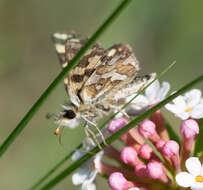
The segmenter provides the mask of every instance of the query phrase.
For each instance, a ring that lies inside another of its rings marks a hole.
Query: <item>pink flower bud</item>
[[[157,150],[161,152],[162,149],[166,142],[164,140],[160,139],[156,144],[156,146]]]
[[[152,121],[148,120],[143,120],[139,125],[139,129],[138,129],[140,134],[146,138],[149,138],[150,136],[155,134],[156,132],[155,128],[157,127],[155,125]]]
[[[145,144],[141,146],[139,150],[140,156],[145,159],[148,160],[152,157],[153,152],[152,148],[147,144]]]
[[[180,131],[181,133],[186,139],[193,138],[198,134],[199,134],[199,127],[198,123],[194,120],[193,119],[189,119],[187,120],[183,120],[181,124],[181,128]]]
[[[135,169],[135,172],[138,177],[147,177],[148,175],[147,170],[146,166],[147,167],[145,164],[141,163],[139,164],[137,164],[134,169]]]
[[[137,156],[137,154],[136,150],[132,147],[128,146],[128,147],[123,148],[121,152],[121,157],[122,161],[126,164],[128,164],[132,166],[134,166],[139,162],[140,162]]]
[[[114,133],[126,125],[127,125],[128,121],[124,118],[122,116],[121,118],[117,118],[112,120],[108,123],[108,129],[110,133]]]
[[[158,179],[166,183],[168,182],[168,179],[163,170],[163,168],[162,164],[156,161],[151,161],[153,162],[149,162],[147,165],[147,169],[149,176],[153,179]]]
[[[180,169],[180,164],[179,149],[179,145],[176,141],[170,140],[166,142],[162,149],[162,153],[172,161],[173,167],[174,167],[176,172],[178,172]]]
[[[170,140],[166,142],[162,149],[162,151],[164,155],[170,158],[175,155],[179,155],[179,145],[176,141],[172,140]]]
[[[116,172],[112,173],[109,177],[109,181],[108,179],[109,185],[113,190],[126,190],[132,187],[134,187],[133,183],[126,180],[122,173]]]

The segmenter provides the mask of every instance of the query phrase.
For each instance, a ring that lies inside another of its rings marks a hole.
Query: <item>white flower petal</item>
[[[72,156],[72,161],[75,161],[82,157],[85,153],[80,151],[81,150],[77,150]]]
[[[182,109],[179,109],[176,105],[172,104],[168,103],[170,104],[166,104],[165,107],[166,109],[176,114],[179,113],[183,112],[182,111]]]
[[[192,90],[186,93],[185,93],[184,97],[185,95],[185,99],[189,108],[190,106],[191,108],[198,104],[200,102],[201,96],[201,91],[198,89],[192,89]]]
[[[149,102],[147,98],[143,95],[138,95],[132,102],[132,103],[140,105],[144,105],[142,104],[147,105],[148,105]],[[126,98],[126,102],[128,102],[134,97],[135,97],[136,94],[132,95]]]
[[[202,163],[200,175],[203,176],[203,165]]]
[[[126,113],[130,116],[137,116],[141,114],[146,111],[149,107],[150,106],[143,107],[139,107],[135,105],[132,105],[131,103],[131,105],[127,107],[125,111],[126,111]]]
[[[186,110],[187,106],[183,96],[181,95],[179,96],[173,100],[174,103],[177,107],[177,109],[184,111]]]
[[[89,174],[87,179],[86,180],[87,182],[88,180],[90,184],[90,181],[92,183],[95,179],[98,172],[96,170],[92,170]]]
[[[127,190],[141,190],[139,188],[135,187],[131,188]]]
[[[195,106],[190,113],[191,117],[195,119],[198,119],[203,118],[203,104],[199,104]]]
[[[140,95],[134,99],[126,109],[126,113],[130,114],[128,115],[136,116],[140,114],[144,111],[145,111],[149,104],[149,102],[147,98],[143,95]],[[135,95],[131,96],[130,96],[126,98],[126,102],[130,101],[134,96]]]
[[[100,164],[102,157],[104,153],[104,151],[99,151],[101,152],[97,153],[94,159],[94,164],[96,169],[99,169],[100,168]]]
[[[200,175],[201,171],[201,164],[198,158],[196,157],[191,157],[187,159],[186,162],[186,167],[189,173],[193,175],[194,176]]]
[[[145,94],[149,101],[150,100],[152,103],[155,99],[156,101],[157,93],[158,93],[160,88],[160,84],[158,80],[157,80],[154,82],[146,89]]]
[[[90,150],[94,147],[95,147],[95,145],[94,141],[90,138],[88,138],[88,137],[84,139],[83,144],[83,148],[85,151],[89,151]]]
[[[84,182],[88,177],[89,172],[87,168],[82,168],[84,169],[79,169],[77,172],[72,175],[72,181],[74,185],[78,185],[84,183]]]
[[[176,177],[176,181],[179,186],[186,187],[190,187],[195,181],[194,175],[193,177],[191,174],[190,174],[186,172],[181,172],[177,174]]]
[[[185,120],[189,118],[190,116],[191,115],[187,112],[180,112],[182,113],[178,113],[175,115],[183,120]]]
[[[194,188],[194,187],[190,189],[195,190],[203,190],[201,187],[201,189],[199,188]]]
[[[191,189],[194,190],[203,190],[203,182],[199,183],[201,182],[195,182],[191,185]]]
[[[82,185],[80,189],[81,190],[96,190],[96,185],[93,183],[91,183],[87,181],[85,181]]]
[[[161,100],[165,99],[166,96],[170,88],[170,84],[169,83],[164,81],[162,84],[160,89],[158,93],[158,97],[156,98],[160,99],[157,101],[163,101]]]

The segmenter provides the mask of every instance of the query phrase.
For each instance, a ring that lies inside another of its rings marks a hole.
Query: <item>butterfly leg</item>
[[[105,146],[109,145],[107,144],[104,136],[101,131],[94,122],[91,121],[84,117],[82,117],[85,121],[95,127],[95,128],[98,132],[101,137],[103,142],[104,142]]]
[[[111,105],[110,107],[117,112],[121,113],[128,119],[130,119],[129,115],[123,110],[119,107],[117,106]]]
[[[96,136],[92,130],[90,129],[88,125],[86,125],[85,128],[85,133],[88,139],[90,136],[91,135],[92,136],[96,144],[98,145],[99,149],[103,149],[102,148]]]

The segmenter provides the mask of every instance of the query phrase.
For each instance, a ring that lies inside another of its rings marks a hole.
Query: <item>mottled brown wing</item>
[[[132,81],[123,85],[116,89],[113,89],[109,92],[104,101],[105,101],[106,104],[109,104],[118,106],[119,104],[123,104],[123,100],[124,102],[126,98],[132,95],[134,95],[155,79],[156,75],[156,73],[152,73],[150,74],[145,75],[141,76],[138,76],[134,77]]]
[[[61,67],[63,68],[67,66],[68,62],[66,59],[66,48],[65,48],[67,41],[79,39],[78,38],[74,33],[69,33],[57,32],[52,35],[52,39],[54,43],[56,51],[57,54],[60,62]],[[81,46],[78,48],[81,48],[83,41],[78,40],[78,46]],[[72,53],[71,51],[70,54]]]
[[[97,66],[95,71],[94,72],[86,82],[83,87],[80,93],[80,96],[84,103],[85,104],[91,103],[95,103],[97,101],[101,101],[112,91],[110,90],[122,88],[126,83],[130,83],[136,75],[139,69],[139,65],[129,45],[121,44],[117,44],[106,50],[103,56],[100,60],[101,63]]]
[[[104,54],[104,50],[98,43],[94,44],[92,48],[88,50],[86,54],[82,58],[78,64],[71,70],[69,74],[64,80],[67,92],[71,101],[75,106],[79,107],[83,102],[82,98],[80,97],[80,93],[82,88],[88,79],[92,74],[95,70],[95,69],[101,62],[100,63],[101,58]],[[81,39],[76,35],[74,34],[56,33],[53,36],[53,38],[58,56],[61,64],[62,68],[65,68],[73,57],[76,55],[81,48],[87,41],[87,39]]]

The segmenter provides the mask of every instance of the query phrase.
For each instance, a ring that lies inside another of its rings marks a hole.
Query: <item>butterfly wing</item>
[[[84,85],[80,93],[80,95],[83,100],[85,104],[92,103],[99,101],[101,101],[108,96],[109,93],[113,90],[115,90],[123,87],[126,83],[130,83],[136,75],[139,69],[139,65],[129,45],[122,44],[118,44],[113,46],[105,51],[103,56],[100,60],[101,63],[96,67],[96,69],[89,78]]]
[[[97,43],[96,43],[87,52],[82,58],[76,66],[71,70],[69,74],[64,80],[65,86],[68,94],[71,101],[75,106],[79,107],[83,102],[82,98],[80,97],[80,93],[82,88],[88,79],[92,74],[93,73],[100,62],[100,60],[104,53],[104,49]],[[72,34],[60,33],[55,33],[53,36],[53,40],[55,44],[55,46],[62,68],[66,67],[70,61],[78,52],[87,41],[87,39],[82,39],[73,33]]]

